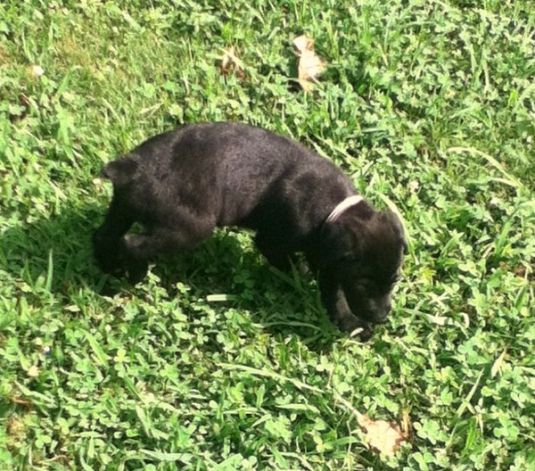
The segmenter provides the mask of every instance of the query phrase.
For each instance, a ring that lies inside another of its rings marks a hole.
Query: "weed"
[[[534,176],[534,8],[529,1],[275,1],[74,1],[8,0],[0,3],[0,424],[0,469],[347,469],[499,469],[524,470],[534,467],[533,348]],[[93,182],[103,164],[153,134],[185,122],[240,120],[294,137],[332,159],[352,176],[361,193],[379,206],[392,205],[403,215],[411,245],[390,320],[367,345],[338,334],[325,319],[312,278],[296,273],[288,277],[270,269],[253,249],[248,233],[221,232],[196,250],[153,268],[147,281],[135,287],[100,275],[90,258],[90,233],[100,223],[111,189]],[[382,456],[367,448],[356,412],[399,423],[410,438],[393,458]],[[312,92],[305,94],[296,85],[296,60],[291,41],[303,32],[315,40],[316,51],[328,66]],[[240,60],[240,74],[221,74],[217,58],[233,46]]]

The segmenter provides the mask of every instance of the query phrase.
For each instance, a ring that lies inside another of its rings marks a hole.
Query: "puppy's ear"
[[[406,254],[408,250],[408,245],[404,225],[399,215],[394,212],[390,210],[385,213],[387,217],[391,222],[391,223],[396,229],[402,242],[403,248],[404,253]]]
[[[110,162],[102,169],[100,176],[111,180],[114,185],[124,185],[130,181],[138,168],[137,156],[133,154],[130,154]]]
[[[403,253],[406,254],[408,253],[408,243],[406,237],[405,239],[405,235],[403,235],[402,244],[403,242]]]
[[[359,255],[359,242],[350,227],[342,222],[338,221],[334,223],[328,223],[324,225],[321,232],[322,242],[322,253],[321,257],[323,266],[339,260],[346,258],[353,258]]]

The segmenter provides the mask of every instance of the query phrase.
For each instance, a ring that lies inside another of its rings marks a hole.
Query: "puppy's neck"
[[[364,199],[359,195],[354,195],[346,198],[342,201],[334,208],[326,219],[326,223],[331,223],[335,222],[342,213],[346,211],[350,207],[358,205]]]
[[[371,206],[359,195],[354,195],[348,197],[343,200],[334,208],[326,219],[324,224],[330,224],[334,223],[344,214],[349,211],[356,213],[363,219],[369,219],[374,212]]]

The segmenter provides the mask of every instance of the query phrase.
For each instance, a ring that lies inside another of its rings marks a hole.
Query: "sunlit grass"
[[[534,7],[528,1],[362,1],[358,2],[174,1],[45,2],[30,0],[0,2],[0,469],[292,469],[525,470],[534,465],[533,442],[533,265],[535,252],[534,157]],[[90,236],[105,211],[111,188],[95,180],[102,164],[154,134],[182,123],[236,119],[294,137],[340,165],[352,178],[363,195],[380,207],[393,206],[402,214],[411,242],[391,319],[366,345],[338,333],[325,318],[312,277],[297,272],[287,276],[269,268],[253,248],[248,234],[222,230],[195,251],[156,265],[145,282],[134,287],[99,274],[91,259]],[[393,459],[368,449],[355,412],[400,423],[409,438]],[[315,39],[315,50],[329,65],[314,93],[304,94],[298,87],[292,38],[304,32]],[[221,76],[217,58],[232,45],[243,66],[243,75]],[[35,77],[35,64],[45,73]]]

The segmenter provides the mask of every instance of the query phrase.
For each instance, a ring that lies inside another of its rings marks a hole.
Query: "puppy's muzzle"
[[[368,302],[368,308],[361,312],[360,316],[367,321],[374,324],[381,324],[385,323],[390,312],[392,308],[391,301],[389,297],[388,299],[379,301],[375,299],[370,299]]]

